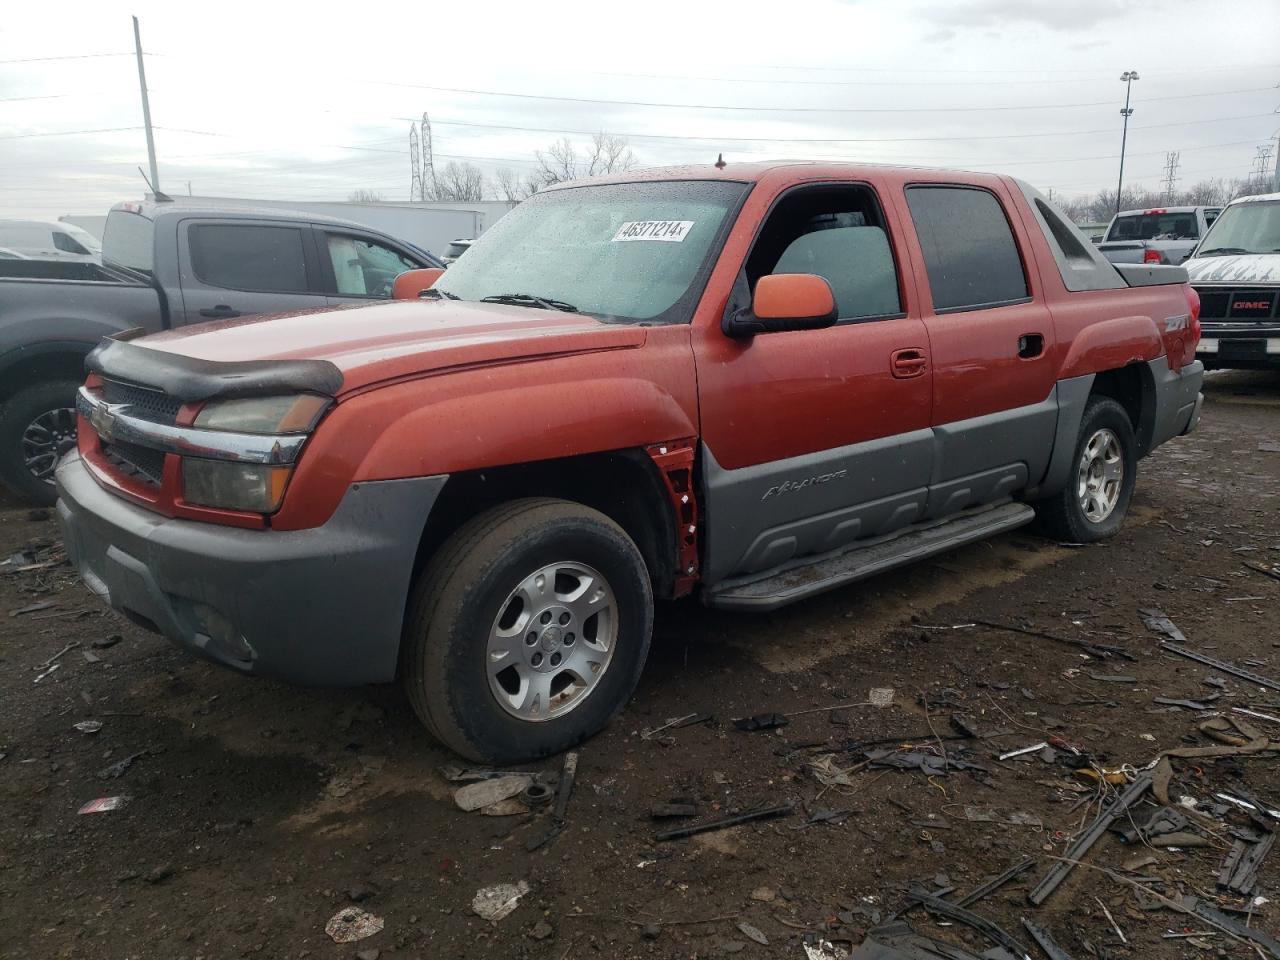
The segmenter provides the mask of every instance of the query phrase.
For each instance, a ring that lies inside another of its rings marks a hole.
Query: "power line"
[[[362,81],[373,85],[480,96],[600,105],[674,109],[690,109],[761,113],[932,113],[987,112],[1057,109],[1110,106],[1112,101],[1102,101],[1056,104],[1033,104],[978,107],[957,107],[953,106],[896,108],[882,107],[812,107],[778,106],[763,107],[725,104],[703,104],[618,100],[545,95],[506,91],[497,91],[384,81]],[[1171,101],[1259,92],[1271,92],[1272,86],[1233,90],[1144,98],[1144,103]]]
[[[1086,130],[958,136],[888,138],[820,138],[790,137],[784,138],[708,136],[633,133],[622,131],[610,131],[623,138],[641,140],[690,141],[709,143],[834,143],[845,144],[938,142],[1020,139],[1111,134],[1112,128]],[[441,125],[568,135],[591,136],[601,131],[594,131],[495,124],[467,121],[437,119],[432,122]],[[1136,126],[1134,130],[1146,130],[1273,117],[1272,112],[1231,117]],[[411,118],[394,118],[402,121]]]
[[[135,56],[133,50],[121,53],[104,53],[69,55],[31,58],[0,60],[0,65],[76,60],[119,57]]]
[[[66,131],[43,132],[24,134],[10,134],[0,135],[0,140],[25,139],[58,136],[66,136],[133,131],[143,129],[139,126],[89,129]]]

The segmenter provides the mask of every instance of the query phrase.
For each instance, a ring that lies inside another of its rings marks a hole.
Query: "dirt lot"
[[[858,944],[869,925],[904,905],[909,887],[955,886],[961,893],[1031,854],[1037,865],[974,907],[1032,948],[1018,918],[1031,915],[1074,957],[1253,956],[1229,937],[1163,939],[1164,933],[1206,931],[1205,924],[1156,908],[1131,885],[1082,867],[1038,910],[1024,896],[1097,811],[1093,791],[1072,775],[1068,750],[998,762],[996,755],[1055,735],[1080,746],[1102,767],[1143,766],[1167,748],[1208,745],[1197,710],[1154,704],[1152,697],[1221,697],[1214,705],[1280,713],[1280,695],[1228,676],[1223,690],[1203,683],[1214,670],[1161,652],[1138,608],[1159,606],[1198,650],[1280,679],[1280,585],[1243,562],[1280,562],[1280,377],[1226,373],[1212,378],[1202,429],[1144,461],[1129,524],[1103,547],[1063,547],[1021,532],[764,617],[730,616],[686,603],[661,611],[653,653],[637,697],[607,732],[584,745],[565,832],[531,853],[526,843],[548,832],[549,814],[496,817],[458,811],[438,767],[454,759],[427,741],[397,690],[312,691],[244,678],[196,661],[105,611],[62,564],[19,573],[0,566],[0,956],[7,958],[355,957],[587,957],[802,957],[805,930]],[[1114,869],[1142,853],[1156,859],[1129,876],[1164,896],[1215,896],[1214,879],[1231,841],[1220,832],[1199,849],[1132,849],[1108,834],[1084,859]],[[1264,755],[1174,762],[1173,797],[1240,789],[1280,806],[1280,763]],[[866,742],[885,738],[981,765],[986,773],[855,769],[845,784],[823,788],[809,764],[829,753],[840,769],[863,761]],[[794,816],[672,842],[653,842],[649,806],[676,798],[696,803],[703,819],[794,801]],[[14,506],[0,509],[0,560],[26,548],[44,560],[58,537],[53,521]],[[352,902],[385,920],[381,933],[338,946],[325,935],[326,921]],[[1131,656],[1097,659],[1068,644],[989,628],[927,629],[981,620],[1118,646]],[[470,908],[479,887],[525,881],[531,890],[495,925]],[[918,907],[905,916],[915,927],[980,952],[990,947],[962,926],[934,926]],[[778,731],[740,733],[730,721],[755,713],[807,711]],[[969,821],[965,805],[1030,814],[1044,826]],[[668,746],[639,732],[695,711],[715,719],[675,730]],[[976,740],[933,738],[954,735],[953,713],[1004,735]],[[870,687],[895,688],[890,707],[826,708],[866,699]],[[1280,936],[1280,902],[1255,912],[1252,924]],[[77,816],[88,800],[127,794],[127,807]],[[1262,868],[1258,892],[1276,896],[1280,853]],[[818,810],[852,811],[843,823],[805,823]],[[37,682],[45,663],[71,642],[56,671]],[[1124,946],[1100,907],[1105,904],[1130,942]],[[96,735],[73,728],[85,719],[102,722]],[[132,765],[114,778],[106,768],[133,756]],[[764,935],[765,946],[737,927],[743,921]]]

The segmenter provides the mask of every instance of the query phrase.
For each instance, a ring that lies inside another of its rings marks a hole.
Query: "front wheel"
[[[0,407],[0,483],[22,501],[41,506],[49,506],[55,502],[54,470],[60,457],[76,445],[77,420],[74,404],[78,383],[67,380],[55,380],[31,385],[10,396]]]
[[[643,558],[631,538],[609,518],[592,509],[565,501],[539,498],[515,501],[492,509],[470,520],[444,543],[416,583],[406,619],[403,679],[415,710],[434,737],[467,759],[504,764],[564,751],[602,729],[632,695],[647,656],[653,617],[652,591]]]
[[[1114,535],[1122,524],[1135,486],[1137,461],[1133,426],[1124,408],[1112,398],[1096,396],[1087,401],[1074,453],[1070,480],[1063,491],[1038,505],[1040,523],[1049,535],[1064,541],[1080,543],[1096,542]]]

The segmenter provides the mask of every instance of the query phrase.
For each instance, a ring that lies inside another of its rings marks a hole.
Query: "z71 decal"
[[[847,477],[847,470],[842,469],[834,472],[809,477],[799,481],[788,480],[778,485],[773,486],[768,489],[761,499],[766,500],[775,495],[798,492],[812,486]]]

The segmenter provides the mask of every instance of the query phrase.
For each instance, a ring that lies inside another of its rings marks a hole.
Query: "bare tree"
[[[593,135],[590,146],[581,151],[566,137],[552,143],[545,151],[535,151],[537,168],[527,181],[538,189],[555,184],[587,177],[624,171],[637,166],[637,159],[625,138],[601,132]]]
[[[495,194],[498,198],[513,204],[519,203],[526,199],[538,190],[542,184],[535,176],[524,177],[508,168],[502,168],[497,171],[494,177]]]
[[[374,190],[361,188],[353,191],[349,194],[347,198],[349,202],[379,202],[383,200],[383,195],[379,192]]]
[[[428,185],[430,199],[439,201],[462,202],[477,202],[484,199],[485,183],[483,172],[473,164],[451,161],[436,174],[434,183]]]

